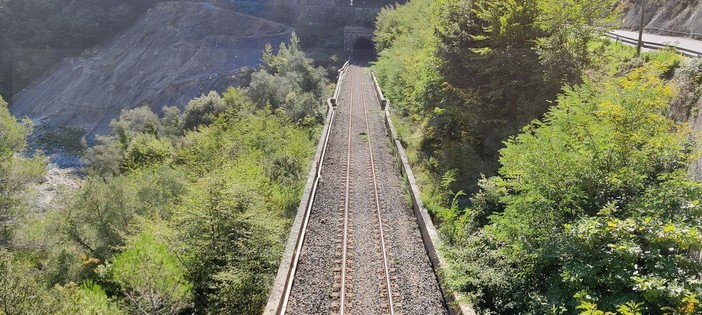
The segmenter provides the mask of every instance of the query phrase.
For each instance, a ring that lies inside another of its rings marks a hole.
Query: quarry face
[[[44,76],[14,96],[10,110],[18,117],[28,116],[37,124],[48,128],[63,127],[72,127],[84,129],[88,138],[109,131],[109,123],[124,109],[147,105],[158,113],[163,106],[176,106],[183,108],[189,100],[211,90],[221,91],[237,83],[234,77],[242,68],[256,66],[260,63],[261,53],[266,43],[270,43],[276,48],[280,42],[289,40],[292,31],[285,25],[219,8],[207,3],[165,2],[148,11],[133,27],[90,55],[66,60]]]

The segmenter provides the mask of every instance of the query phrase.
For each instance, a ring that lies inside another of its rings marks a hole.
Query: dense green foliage
[[[496,174],[498,151],[507,137],[517,133],[520,127],[547,111],[548,100],[554,99],[563,82],[572,83],[578,82],[581,74],[594,58],[590,48],[598,35],[593,26],[611,19],[613,1],[571,1],[569,6],[561,5],[563,1],[547,0],[476,1],[454,0],[431,1],[415,0],[405,5],[381,11],[377,23],[376,38],[380,57],[374,68],[387,95],[411,124],[417,125],[412,143],[421,162],[428,171],[428,181],[438,183],[445,173],[451,173],[455,180],[450,188],[455,191],[461,190],[475,192],[480,174],[491,175]],[[556,20],[569,26],[564,28],[554,24]],[[587,11],[588,15],[584,17],[576,13]],[[563,63],[564,59],[574,64]]]
[[[0,5],[0,76],[0,95],[9,98],[62,59],[66,57],[79,55],[114,36],[127,27],[158,0],[1,0]]]
[[[222,95],[212,92],[192,100],[183,111],[168,107],[160,117],[144,107],[127,110],[111,123],[112,134],[98,137],[98,144],[86,150],[84,158],[89,173],[78,190],[67,193],[58,208],[41,215],[35,214],[11,223],[18,230],[9,242],[10,251],[0,250],[0,314],[32,313],[87,314],[192,314],[259,314],[264,305],[282,253],[291,217],[299,202],[303,182],[318,134],[323,100],[316,97],[330,92],[329,82],[296,47],[294,39],[290,46],[282,45],[278,54],[270,54],[262,69],[253,75],[250,88],[231,88]],[[282,87],[288,93],[275,109],[270,106],[273,95],[257,95],[254,87],[272,91]],[[17,129],[12,134],[20,144],[24,142],[25,131],[9,114],[0,126]],[[271,69],[294,64],[286,70],[287,78],[267,81],[278,74]],[[287,108],[296,108],[297,117],[287,117]],[[77,305],[85,305],[85,310],[75,311]]]
[[[4,250],[0,250],[0,301],[0,314],[49,314],[70,315],[77,314],[82,315],[105,314],[125,314],[119,307],[108,298],[102,288],[91,281],[87,281],[81,288],[71,283],[64,286],[57,286],[48,290],[43,285],[40,278],[36,276],[37,270],[25,262],[15,258],[12,254]]]
[[[26,194],[27,185],[38,180],[44,174],[44,159],[38,155],[34,158],[28,159],[17,156],[25,150],[27,143],[26,138],[32,128],[31,121],[18,122],[9,112],[6,102],[0,96],[0,247],[6,244],[11,237],[13,227],[12,223],[22,216],[26,209],[21,197]]]
[[[249,91],[259,107],[268,106],[275,110],[279,110],[299,124],[314,124],[322,121],[323,100],[327,94],[325,79],[326,71],[322,68],[312,66],[312,60],[299,53],[299,38],[293,33],[289,50],[281,45],[277,55],[272,54],[272,46],[266,45],[263,55],[264,67],[265,71],[260,71],[252,75],[252,80]]]
[[[154,235],[143,233],[136,238],[133,244],[120,254],[116,256],[109,268],[110,277],[119,285],[127,299],[128,310],[132,313],[155,314],[174,314],[187,307],[191,297],[192,284],[185,279],[183,267],[168,250],[166,244],[156,241]]]
[[[702,185],[691,180],[685,170],[692,156],[687,130],[663,116],[674,90],[659,77],[671,67],[652,61],[629,70],[620,77],[597,80],[566,91],[543,120],[529,125],[502,150],[499,176],[482,181],[482,191],[474,196],[472,208],[456,212],[454,218],[445,221],[444,231],[452,237],[450,255],[454,261],[456,285],[473,295],[478,305],[497,313],[574,313],[576,309],[613,311],[652,314],[696,314],[702,288],[696,278],[702,268],[694,252],[702,245],[702,236],[697,219],[701,213],[699,198],[702,194]]]
[[[629,59],[633,52],[599,39],[597,26],[611,21],[613,1],[475,1],[453,0],[431,1],[413,0],[406,5],[381,11],[376,32],[381,57],[374,66],[386,96],[390,98],[403,125],[399,129],[421,180],[425,203],[437,219],[450,263],[449,277],[453,288],[466,294],[482,314],[698,314],[702,290],[698,277],[702,268],[698,255],[702,240],[700,224],[702,185],[690,179],[685,169],[695,156],[689,129],[666,118],[670,102],[680,102],[673,85],[693,87],[685,102],[696,101],[700,69],[693,64],[682,67],[683,80],[669,81],[680,64],[680,57],[668,52],[645,55],[642,59]],[[689,114],[689,104],[681,104],[682,110]]]

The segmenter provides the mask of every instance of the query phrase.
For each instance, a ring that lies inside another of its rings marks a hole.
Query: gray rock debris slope
[[[10,110],[17,116],[27,116],[39,124],[49,128],[62,127],[76,127],[85,129],[88,136],[109,131],[109,122],[118,115],[122,109],[148,104],[157,112],[165,105],[183,106],[192,98],[212,90],[220,91],[237,82],[231,77],[241,68],[259,65],[263,46],[270,42],[275,48],[282,41],[289,40],[291,31],[284,25],[218,8],[208,3],[187,3],[165,2],[152,9],[131,28],[94,54],[90,56],[67,60],[54,71],[31,85],[16,95]]]
[[[702,1],[696,0],[678,0],[656,1],[648,0],[646,4],[645,17],[645,28],[648,33],[676,36],[689,37],[698,39],[702,39]],[[642,0],[637,0],[633,1],[620,1],[625,13],[622,18],[622,27],[628,29],[637,30],[639,26],[641,4]]]

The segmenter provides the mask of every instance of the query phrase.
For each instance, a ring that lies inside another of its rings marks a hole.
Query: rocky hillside
[[[275,0],[261,0],[257,1],[245,0],[228,0],[219,2],[219,4],[227,3],[236,10],[248,14],[254,15],[293,26],[300,37],[302,46],[309,55],[315,58],[318,63],[335,54],[343,59],[345,57],[343,36],[345,26],[356,26],[373,28],[377,14],[382,7],[390,5],[405,3],[406,0]]]
[[[219,8],[207,3],[165,2],[152,9],[130,29],[100,50],[88,56],[65,61],[53,72],[38,80],[16,95],[10,109],[16,116],[28,116],[38,124],[48,127],[75,127],[84,129],[89,137],[108,130],[110,121],[119,115],[121,110],[147,104],[157,112],[165,105],[174,105],[182,107],[192,98],[211,90],[222,90],[236,82],[232,76],[242,68],[259,65],[262,48],[267,42],[277,47],[281,41],[288,40],[291,32],[289,28],[281,24]]]
[[[702,1],[696,0],[647,0],[645,14],[645,28],[646,32],[665,35],[691,37],[699,39],[702,39]],[[623,22],[622,26],[627,29],[638,29],[640,17],[641,0],[636,0],[632,1],[622,1],[622,5],[624,9]]]
[[[687,58],[676,72],[673,79],[673,83],[676,89],[676,97],[671,105],[668,115],[671,118],[679,122],[688,123],[693,133],[702,138],[702,97],[702,59],[698,58]],[[702,181],[702,154],[696,158],[696,160],[690,165],[689,170],[694,179],[698,181]],[[698,141],[698,149],[702,150],[702,144]]]

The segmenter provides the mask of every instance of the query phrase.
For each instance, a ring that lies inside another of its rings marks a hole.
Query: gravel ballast
[[[317,193],[310,214],[310,219],[287,309],[287,314],[329,314],[339,312],[340,259],[346,185],[346,167],[349,136],[349,119],[352,119],[350,137],[349,218],[348,253],[346,314],[389,314],[378,220],[370,159],[369,142],[372,146],[382,223],[390,272],[390,279],[396,313],[405,315],[448,314],[438,283],[423,245],[416,219],[409,204],[385,124],[383,111],[375,94],[369,68],[351,64],[343,81]],[[365,120],[364,102],[367,109],[368,127]]]

